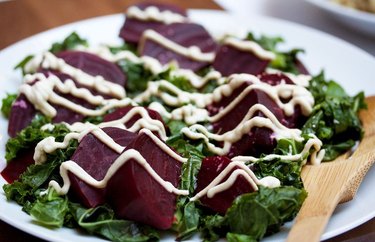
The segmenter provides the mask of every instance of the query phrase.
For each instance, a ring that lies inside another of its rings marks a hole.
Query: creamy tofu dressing
[[[104,99],[101,95],[94,96],[87,88],[78,88],[72,80],[67,79],[64,83],[56,75],[51,75],[47,77],[41,73],[37,73],[35,74],[29,74],[25,76],[25,82],[19,87],[19,92],[25,95],[29,101],[33,104],[35,108],[48,117],[55,117],[57,113],[56,109],[49,103],[57,104],[64,107],[86,116],[95,116],[102,115],[109,110],[115,107],[127,106],[133,102],[133,101],[127,98],[120,99]],[[89,103],[98,106],[102,106],[98,109],[90,109],[77,104],[57,94],[55,89],[64,94],[70,94],[73,96],[83,99]],[[34,80],[38,80],[36,83],[32,84]]]
[[[56,70],[62,73],[66,74],[70,76],[79,83],[86,86],[93,88],[97,91],[101,93],[110,95],[120,99],[126,97],[125,89],[121,86],[115,83],[106,80],[101,76],[93,76],[86,73],[79,69],[72,66],[68,64],[62,59],[57,57],[53,54],[49,52],[45,52],[41,56],[37,56],[27,63],[25,70],[29,73],[33,73],[37,71],[40,66],[44,69],[49,69]]]
[[[155,31],[150,29],[149,29],[145,31],[144,31],[139,43],[139,49],[143,49],[146,40],[150,40],[157,43],[161,45],[165,48],[170,50],[181,55],[196,61],[207,62],[213,62],[216,53],[212,52],[203,53],[199,47],[198,46],[194,46],[186,47],[179,44],[167,38]]]
[[[297,161],[301,159],[303,159],[304,164],[306,164],[307,160],[308,157],[311,149],[315,149],[314,150],[310,156],[310,161],[312,165],[316,165],[320,164],[323,158],[324,158],[325,150],[321,149],[322,145],[322,143],[317,137],[313,136],[306,142],[306,143],[303,150],[298,154],[279,155],[275,154],[269,154],[261,158],[259,158],[251,156],[237,156],[232,158],[232,161],[251,162],[255,162],[261,159],[264,160],[270,160],[277,159],[286,160]]]
[[[276,58],[275,54],[262,48],[259,44],[253,41],[245,40],[241,40],[237,38],[231,37],[229,37],[224,39],[223,44],[231,46],[239,50],[240,50],[253,53],[255,55],[259,58],[263,60],[272,60]]]
[[[132,6],[127,9],[127,10],[126,14],[127,18],[140,20],[143,21],[152,21],[161,22],[165,24],[178,23],[190,21],[184,16],[173,12],[168,10],[160,11],[157,7],[153,6],[149,6],[144,9],[143,10],[136,6]]]
[[[232,186],[239,176],[241,176],[246,179],[255,192],[258,190],[258,185],[261,185],[272,188],[280,186],[280,182],[277,178],[269,176],[265,177],[261,179],[258,179],[250,168],[242,162],[238,161],[232,161],[210,184],[190,199],[190,201],[195,201],[202,197],[206,195],[209,198],[213,198],[216,194],[228,189]],[[230,175],[224,182],[224,178],[230,174]],[[233,169],[237,169],[233,171]]]

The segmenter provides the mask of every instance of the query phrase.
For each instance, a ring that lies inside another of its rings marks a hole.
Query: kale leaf
[[[181,178],[180,189],[189,190],[189,194],[193,194],[196,187],[197,178],[196,177],[200,168],[202,159],[204,158],[203,151],[203,144],[191,144],[186,140],[183,137],[180,132],[181,129],[187,125],[181,121],[170,121],[168,124],[173,137],[167,140],[167,144],[174,148],[179,153],[184,157],[188,158],[187,162],[183,164]],[[189,202],[189,197],[183,196],[178,198],[175,215],[176,219],[174,223],[174,230],[178,232],[178,240],[187,239],[193,235],[198,229],[200,217],[199,210],[194,202]]]
[[[127,241],[156,241],[159,237],[156,231],[147,226],[139,225],[134,222],[130,221],[116,219],[114,215],[114,211],[106,205],[93,208],[87,209],[76,203],[70,202],[67,196],[59,196],[54,189],[49,189],[47,194],[38,197],[35,203],[30,206],[30,215],[39,223],[48,227],[60,227],[64,225],[72,227],[80,227],[90,234],[96,234],[112,241],[116,241],[120,242]]]
[[[326,152],[324,160],[328,161],[334,159],[338,156],[352,147],[356,141],[362,138],[363,132],[361,122],[358,116],[359,111],[366,108],[364,93],[361,92],[352,97],[348,95],[340,85],[333,81],[328,81],[326,80],[323,72],[311,79],[308,89],[309,89],[315,100],[315,105],[309,118],[302,129],[302,133],[306,135],[311,133],[316,135],[323,143],[323,148]]]
[[[68,36],[61,42],[59,42],[53,43],[49,51],[53,53],[57,53],[61,51],[74,49],[75,48],[78,46],[88,46],[88,44],[87,40],[80,37],[76,32],[73,32]]]
[[[253,41],[259,44],[263,48],[274,53],[277,57],[268,65],[271,67],[282,71],[296,74],[300,73],[298,66],[299,60],[298,62],[297,55],[305,51],[301,49],[293,49],[289,51],[284,52],[277,50],[277,45],[285,41],[280,37],[270,37],[262,35],[257,39],[253,33],[249,32],[246,38],[248,40]]]
[[[300,175],[302,168],[302,162],[307,158],[308,154],[306,156],[298,160],[287,160],[279,158],[276,158],[268,160],[262,158],[253,164],[254,172],[257,177],[273,176],[279,179],[282,186],[292,186],[298,188],[303,188],[303,184]],[[303,150],[304,146],[302,142],[301,143],[291,139],[280,139],[278,142],[276,147],[273,152],[274,154],[285,155],[292,155],[299,154]]]
[[[72,214],[74,219],[78,224],[82,228],[86,231],[91,234],[96,234],[101,236],[112,241],[119,242],[132,241],[136,242],[147,241],[155,241],[159,239],[158,233],[153,229],[147,226],[140,225],[132,221],[122,220],[116,219],[113,210],[106,205],[88,209],[82,207],[80,204],[70,203],[70,211]]]
[[[40,115],[36,115],[36,117],[32,120],[31,124],[24,129],[15,137],[8,140],[6,146],[6,152],[5,157],[7,161],[9,161],[16,157],[18,152],[26,149],[35,147],[38,142],[47,137],[52,135],[60,142],[70,130],[66,126],[62,124],[58,124],[54,125],[54,129],[51,131],[47,129],[41,130],[42,126],[50,122],[50,119],[44,116]]]
[[[203,221],[202,228],[203,235],[206,241],[214,241],[226,234],[229,241],[250,241],[259,240],[267,234],[271,234],[279,231],[280,227],[286,222],[294,218],[307,195],[305,190],[292,187],[288,187],[268,188],[260,186],[257,192],[242,195],[236,198],[232,205],[224,216],[217,215],[213,216],[209,216]]]
[[[1,111],[4,116],[4,117],[9,118],[10,112],[11,112],[11,108],[13,103],[16,99],[17,98],[17,94],[7,94],[7,96],[6,97],[2,99],[2,102]]]
[[[133,96],[143,91],[147,88],[148,83],[151,79],[152,77],[152,73],[144,67],[142,63],[136,63],[123,59],[125,60],[121,60],[117,63],[122,70],[125,74],[127,76],[126,89],[128,93],[133,95]]]

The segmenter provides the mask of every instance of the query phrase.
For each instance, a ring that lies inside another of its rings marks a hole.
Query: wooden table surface
[[[12,1],[0,2],[0,50],[22,39],[54,27],[80,20],[97,16],[123,12],[126,7],[138,1],[134,0],[60,0],[14,0]],[[333,242],[340,241],[362,241],[375,241],[375,218],[356,228],[329,240]],[[23,232],[1,221],[0,222],[0,242],[19,242],[24,241],[33,242],[41,240]],[[165,0],[164,2],[169,2],[187,8],[196,8],[221,9],[214,2],[206,0]]]

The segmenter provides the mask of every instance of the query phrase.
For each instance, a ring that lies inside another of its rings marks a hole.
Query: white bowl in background
[[[308,2],[320,8],[325,11],[339,21],[355,30],[359,31],[375,38],[375,14],[362,11],[354,9],[341,5],[330,0],[305,0]]]

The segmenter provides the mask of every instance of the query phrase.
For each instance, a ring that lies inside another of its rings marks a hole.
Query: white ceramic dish
[[[355,30],[359,31],[375,38],[375,13],[369,13],[362,11],[343,6],[333,2],[330,0],[308,0],[306,1],[320,8],[325,11],[337,20],[350,27]]]
[[[367,95],[375,95],[375,89],[372,80],[375,75],[375,59],[363,51],[339,39],[307,27],[280,20],[268,18],[240,19],[223,12],[202,10],[196,10],[188,12],[192,19],[203,24],[212,32],[216,34],[227,32],[242,32],[246,30],[251,30],[273,36],[280,35],[285,39],[286,43],[282,48],[299,47],[305,48],[307,54],[301,57],[311,72],[316,74],[324,67],[327,76],[340,82],[349,93],[353,94],[361,90],[365,90]],[[48,48],[53,42],[61,40],[73,31],[77,31],[81,35],[89,40],[90,44],[109,43],[121,43],[117,36],[124,19],[122,15],[112,15],[87,20],[63,26],[34,36],[17,43],[5,49],[0,52],[0,98],[4,97],[6,92],[14,93],[21,82],[21,74],[12,69],[26,55],[39,52]],[[373,167],[369,172],[358,192],[357,197],[349,203],[340,205],[335,212],[324,234],[323,239],[329,238],[344,232],[367,221],[375,216],[375,197],[370,190],[375,183],[375,171]],[[84,234],[74,230],[64,228],[53,230],[42,227],[34,223],[28,215],[21,211],[21,207],[14,203],[6,201],[4,193],[0,188],[0,219],[24,231],[49,241],[71,242],[69,241],[92,242],[104,241],[102,239]],[[0,142],[0,171],[5,165],[4,157],[6,140],[8,139],[7,131],[7,121],[1,116],[0,121],[0,134],[2,138]],[[287,223],[279,233],[265,239],[265,241],[284,241],[291,223]],[[162,238],[171,241],[175,241],[170,235]],[[0,176],[0,186],[4,185],[4,181]],[[350,58],[350,63],[344,60]]]

